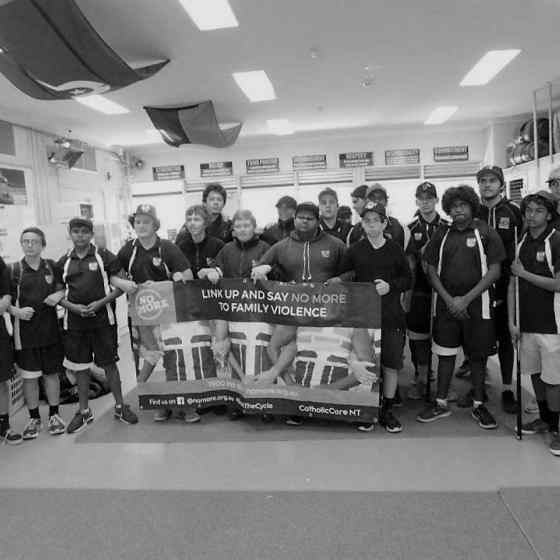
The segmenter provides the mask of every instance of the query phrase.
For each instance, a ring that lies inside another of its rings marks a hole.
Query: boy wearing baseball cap
[[[513,373],[514,352],[508,325],[507,292],[510,274],[510,266],[515,256],[515,244],[516,234],[520,239],[523,223],[521,212],[517,204],[509,200],[504,196],[505,182],[502,169],[497,166],[485,166],[477,172],[477,180],[481,201],[478,217],[496,230],[502,241],[506,252],[506,258],[502,264],[501,275],[493,288],[495,329],[498,348],[498,355],[502,380],[502,408],[506,413],[515,414],[517,407],[512,385]],[[466,399],[469,405],[471,399]]]
[[[482,429],[493,429],[497,427],[495,419],[484,405],[484,381],[486,360],[494,345],[494,328],[489,290],[500,275],[500,265],[506,256],[502,241],[496,232],[484,222],[475,218],[479,210],[480,202],[474,190],[465,184],[446,190],[442,200],[442,207],[452,220],[451,226],[439,228],[426,247],[424,255],[428,270],[428,277],[435,291],[433,330],[433,351],[438,357],[438,384],[435,404],[431,405],[417,416],[418,422],[431,422],[448,416],[452,413],[448,406],[448,394],[457,354],[461,346],[470,357],[474,398],[472,416]]]
[[[559,416],[560,408],[560,233],[551,225],[556,216],[556,204],[552,195],[544,190],[524,197],[521,207],[528,229],[517,246],[516,257],[511,266],[511,273],[518,278],[518,293],[513,278],[509,282],[508,301],[511,335],[514,340],[520,339],[520,356],[522,373],[530,375],[539,410],[539,418],[522,426],[522,432],[526,434],[549,432],[553,434],[549,449],[552,454],[560,456]],[[515,322],[516,297],[519,297],[519,318]]]
[[[266,227],[260,237],[265,242],[272,246],[279,241],[289,236],[294,229],[294,219],[297,203],[293,197],[289,196],[283,196],[277,201],[276,206],[278,214],[278,220],[277,222]]]
[[[74,247],[57,262],[55,268],[58,280],[64,287],[65,295],[60,303],[65,309],[63,324],[63,340],[67,367],[77,372],[79,408],[67,428],[67,433],[75,433],[82,430],[95,419],[88,405],[90,372],[89,367],[95,361],[96,365],[104,369],[115,400],[114,417],[127,424],[136,424],[138,420],[137,416],[123,400],[120,376],[116,363],[118,359],[115,315],[110,304],[122,293],[119,289],[111,290],[111,285],[116,288],[126,287],[117,276],[122,269],[116,256],[107,250],[100,254],[91,242],[93,235],[93,224],[89,219],[77,217],[69,221],[69,234]]]
[[[423,399],[423,389],[421,385],[426,382],[429,369],[431,334],[431,305],[432,289],[421,259],[416,262],[415,281],[411,299],[411,306],[407,316],[407,331],[412,361],[415,368],[415,379],[408,393],[408,397],[414,400]],[[424,182],[416,187],[416,204],[418,208],[415,219],[407,225],[417,248],[421,254],[439,226],[446,226],[450,223],[443,219],[436,210],[438,199],[436,187],[433,183]]]
[[[363,230],[366,236],[349,247],[345,254],[342,265],[342,274],[354,271],[354,281],[373,283],[377,292],[382,298],[382,320],[381,363],[383,371],[383,389],[384,397],[379,419],[380,424],[390,433],[402,432],[402,424],[393,413],[393,407],[398,381],[398,372],[402,367],[402,362],[406,328],[405,314],[401,304],[401,294],[411,288],[412,278],[411,272],[403,250],[397,243],[383,235],[388,223],[385,206],[368,200],[361,212]],[[373,429],[373,425],[360,427],[366,431]]]

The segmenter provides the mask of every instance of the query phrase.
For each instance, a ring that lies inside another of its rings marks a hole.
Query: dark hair
[[[364,184],[357,187],[352,191],[351,196],[352,197],[365,199],[367,194],[367,193],[369,186]]]
[[[558,213],[556,209],[556,205],[553,199],[550,197],[548,192],[544,191],[538,191],[538,192],[529,194],[523,198],[520,205],[520,209],[523,216],[524,216],[527,209],[528,203],[534,202],[543,206],[544,206],[551,215],[553,221],[558,217]]]
[[[480,206],[480,200],[476,192],[471,186],[462,184],[455,187],[448,188],[443,195],[441,204],[445,213],[449,215],[451,207],[456,200],[460,200],[468,204],[471,208],[473,216],[478,214]]]
[[[227,195],[226,191],[222,185],[218,183],[209,183],[205,188],[203,192],[202,199],[203,203],[206,203],[208,197],[211,192],[216,192],[222,196],[225,205],[227,201]]]
[[[352,217],[352,211],[350,207],[345,205],[343,205],[339,207],[337,214],[338,217]]]
[[[42,246],[46,248],[46,237],[43,231],[37,227],[28,227],[23,230],[20,236],[20,244],[21,242],[24,234],[29,233],[33,233],[40,237],[41,238]]]

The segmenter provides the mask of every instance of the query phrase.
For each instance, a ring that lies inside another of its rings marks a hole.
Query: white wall
[[[131,204],[129,187],[124,167],[106,150],[96,149],[97,172],[58,167],[47,163],[47,147],[52,146],[55,136],[14,125],[16,156],[0,154],[0,165],[25,170],[28,198],[28,206],[0,206],[0,218],[3,228],[9,229],[9,235],[2,238],[2,252],[8,261],[20,256],[19,233],[25,226],[38,225],[44,229],[48,238],[47,255],[60,256],[67,246],[66,224],[71,217],[79,215],[80,203],[89,203],[93,205],[95,223],[105,227],[110,248],[116,249],[120,246],[124,230],[124,221]]]
[[[445,129],[424,127],[412,130],[359,131],[343,134],[330,133],[253,139],[240,139],[235,146],[224,149],[215,149],[199,146],[184,146],[178,149],[165,146],[131,148],[130,153],[144,161],[144,169],[134,170],[131,178],[133,194],[151,193],[134,202],[148,202],[155,204],[162,217],[162,232],[182,224],[185,206],[200,202],[201,179],[199,169],[200,163],[212,161],[233,161],[234,177],[228,196],[232,199],[225,211],[230,215],[236,208],[237,204],[250,209],[256,214],[260,226],[276,219],[275,202],[281,195],[290,194],[300,201],[314,199],[324,185],[302,186],[297,189],[286,187],[251,188],[242,191],[240,199],[234,195],[238,177],[245,174],[245,160],[251,158],[280,157],[280,172],[292,172],[292,156],[326,152],[328,169],[338,169],[338,153],[354,151],[374,151],[375,166],[384,166],[384,152],[391,149],[420,148],[421,165],[433,163],[433,150],[434,146],[469,145],[470,161],[483,161],[486,153],[487,134],[484,126],[465,128]],[[414,212],[414,189],[421,179],[383,182],[390,194],[390,211],[404,221],[409,220]],[[186,189],[183,182],[152,182],[152,167],[179,164],[185,165]],[[341,204],[350,204],[350,193],[354,187],[363,182],[363,170],[356,170],[351,181],[342,185],[335,185]],[[460,182],[473,182],[468,180],[435,181],[442,191],[446,186]],[[157,193],[176,191],[175,195],[158,196]]]

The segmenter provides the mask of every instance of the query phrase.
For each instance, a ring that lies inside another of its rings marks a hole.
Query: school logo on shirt
[[[542,263],[545,261],[545,253],[543,252],[537,252],[536,254],[536,258],[537,262]]]
[[[211,266],[212,264],[212,260],[209,256],[208,258],[207,256],[206,261],[207,266]]]
[[[322,249],[321,254],[324,258],[329,258],[330,256],[330,250],[323,250]]]
[[[152,262],[155,267],[157,267],[161,266],[162,262],[162,259],[159,257],[153,257]]]
[[[510,218],[508,217],[501,217],[498,224],[498,229],[509,229],[510,227]]]
[[[44,277],[47,284],[52,284],[54,279],[53,276],[54,275],[48,274]]]
[[[98,263],[96,262],[90,262],[89,265],[89,270],[92,271],[97,271],[98,269]]]
[[[466,239],[466,243],[467,247],[472,248],[474,248],[476,245],[476,238],[472,237],[469,237]]]
[[[422,233],[418,232],[414,234],[414,239],[417,241],[421,241],[422,239]]]

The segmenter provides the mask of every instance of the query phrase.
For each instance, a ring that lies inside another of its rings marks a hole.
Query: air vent
[[[420,178],[421,174],[421,169],[420,165],[409,165],[407,166],[402,166],[368,167],[365,171],[365,180],[368,181],[390,180],[405,179],[411,179]]]
[[[509,199],[516,202],[520,202],[522,199],[522,193],[524,182],[522,178],[516,179],[509,182]]]
[[[294,175],[293,171],[288,173],[276,173],[273,175],[268,174],[254,175],[245,175],[241,177],[241,185],[243,189],[270,187],[275,187],[294,186]]]
[[[353,174],[352,169],[335,169],[331,170],[316,170],[298,171],[298,181],[300,185],[331,184],[352,183],[353,179]]]
[[[431,178],[442,178],[465,177],[471,177],[476,175],[481,166],[480,162],[458,162],[456,163],[452,163],[429,165],[424,165],[424,176],[426,179]]]

